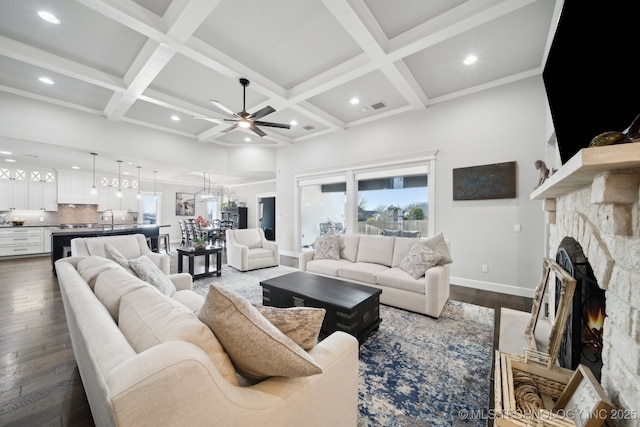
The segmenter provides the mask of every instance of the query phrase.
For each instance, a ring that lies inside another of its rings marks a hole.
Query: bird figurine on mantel
[[[594,137],[588,147],[595,147],[634,142],[640,139],[640,115],[638,115],[627,129],[621,132],[615,131],[610,131],[602,133]]]

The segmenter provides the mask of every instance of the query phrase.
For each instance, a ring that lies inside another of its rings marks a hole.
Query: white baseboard
[[[455,277],[451,276],[450,280],[451,284],[466,287],[513,295],[531,298],[533,298],[535,294],[535,289],[527,289],[515,286],[489,282],[480,281]]]
[[[280,255],[283,255],[298,258],[298,254],[294,252],[288,251],[284,251],[280,250]]]

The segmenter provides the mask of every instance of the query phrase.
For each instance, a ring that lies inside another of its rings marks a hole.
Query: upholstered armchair
[[[226,238],[227,264],[237,270],[244,271],[279,265],[279,248],[277,243],[266,239],[262,229],[256,228],[254,229],[226,229]]]

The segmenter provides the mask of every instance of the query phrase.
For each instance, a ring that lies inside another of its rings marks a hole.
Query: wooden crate
[[[575,423],[571,419],[562,418],[551,412],[556,401],[562,393],[573,374],[572,370],[554,366],[548,367],[548,355],[537,352],[526,352],[526,357],[495,351],[495,375],[494,392],[495,426],[502,427],[521,427],[525,426],[546,427],[575,427]],[[538,385],[545,408],[538,418],[532,414],[524,414],[517,410],[513,381],[513,374],[514,370],[524,371],[532,375]]]

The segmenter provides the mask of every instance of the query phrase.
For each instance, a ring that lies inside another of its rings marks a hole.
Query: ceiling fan
[[[252,114],[248,113],[245,106],[246,98],[246,88],[251,82],[245,78],[240,78],[239,81],[243,88],[243,108],[241,112],[235,113],[219,102],[215,100],[209,100],[212,104],[233,117],[229,118],[218,119],[201,116],[194,116],[193,119],[207,120],[218,124],[220,120],[229,121],[235,121],[233,125],[222,131],[226,133],[234,130],[238,127],[251,130],[262,138],[267,134],[256,126],[263,126],[287,129],[290,129],[290,125],[270,122],[260,121],[259,119],[276,111],[275,109],[270,106],[265,107]]]

